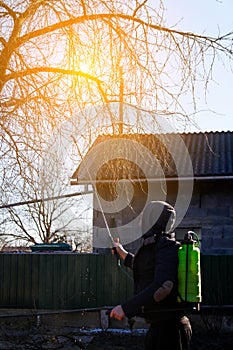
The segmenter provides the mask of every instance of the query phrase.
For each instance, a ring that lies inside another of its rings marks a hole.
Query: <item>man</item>
[[[177,299],[178,288],[177,283],[178,261],[178,255],[179,243],[175,240],[174,235],[171,231],[174,225],[176,216],[174,208],[170,204],[160,201],[151,201],[146,207],[143,213],[142,220],[143,243],[135,255],[126,251],[116,238],[115,247],[120,257],[124,260],[124,264],[133,269],[134,283],[134,296],[121,305],[117,305],[110,313],[110,317],[122,320],[125,316],[129,318],[136,316],[144,317],[150,325],[145,339],[145,350],[171,349],[174,350],[188,350],[190,347],[190,343],[192,331],[189,320],[179,306]]]

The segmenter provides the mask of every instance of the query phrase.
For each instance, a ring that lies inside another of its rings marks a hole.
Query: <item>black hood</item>
[[[176,216],[175,210],[169,203],[161,201],[152,201],[148,203],[143,212],[142,219],[142,237],[145,238],[158,234],[167,233],[171,232],[175,222]]]

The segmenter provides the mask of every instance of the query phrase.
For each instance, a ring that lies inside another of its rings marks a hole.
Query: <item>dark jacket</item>
[[[122,307],[127,317],[130,318],[137,315],[146,318],[149,322],[153,322],[159,320],[173,319],[175,317],[180,317],[180,311],[178,312],[170,311],[173,309],[177,309],[177,279],[178,257],[178,250],[180,245],[174,238],[172,239],[165,235],[161,236],[160,235],[145,239],[143,244],[139,249],[135,255],[135,256],[129,252],[125,260],[125,265],[133,268],[134,282],[134,296],[122,304]],[[168,284],[172,286],[169,291],[164,287],[166,284],[169,280]],[[159,298],[155,297],[158,293]]]

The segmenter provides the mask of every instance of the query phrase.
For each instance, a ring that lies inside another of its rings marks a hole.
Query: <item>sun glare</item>
[[[79,59],[78,64],[81,72],[86,73],[94,76],[98,76],[98,73],[100,73],[100,70],[98,66],[98,61],[90,57],[81,56]]]

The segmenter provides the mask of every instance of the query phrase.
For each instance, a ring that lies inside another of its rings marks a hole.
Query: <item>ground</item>
[[[97,350],[124,350],[128,349],[133,350],[143,350],[143,335],[137,336],[129,335],[119,336],[119,334],[111,335],[113,334],[100,334],[95,336],[94,340],[89,345],[91,346],[86,349]],[[191,350],[232,350],[233,346],[233,335],[231,334],[218,335],[208,334],[203,334],[200,336],[194,335],[192,341],[192,345]]]
[[[0,349],[9,350],[24,350],[28,349],[32,350],[39,349],[63,349],[68,350],[72,349],[81,350],[124,350],[128,349],[133,350],[142,350],[145,331],[141,330],[126,331],[117,329],[116,330],[110,329],[104,331],[100,329],[88,329],[72,328],[68,327],[60,329],[52,329],[39,326],[27,327],[21,327],[17,324],[11,322],[7,322],[0,325]],[[207,331],[201,334],[193,334],[192,345],[191,350],[232,350],[233,346],[233,334],[229,332],[219,334]]]

